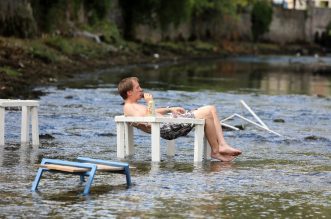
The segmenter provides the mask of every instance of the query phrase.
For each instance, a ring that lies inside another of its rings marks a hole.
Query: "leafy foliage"
[[[37,31],[36,25],[31,8],[28,1],[17,1],[13,2],[12,0],[0,0],[0,35],[7,36],[15,36],[19,37],[24,38],[34,37],[36,35]]]
[[[2,67],[0,67],[0,72],[3,72],[7,75],[11,77],[15,77],[14,78],[22,75],[20,72],[10,67],[6,66]]]
[[[160,5],[158,9],[157,8],[157,13],[159,17],[160,24],[162,29],[166,29],[167,28],[169,24],[173,24],[177,27],[181,22],[186,20],[190,17],[192,4],[190,0],[162,0],[164,1],[160,1]]]
[[[168,26],[172,24],[176,26],[182,22],[191,18],[192,16],[198,18],[211,20],[220,18],[224,14],[235,16],[238,6],[245,7],[249,2],[249,0],[235,0],[231,1],[225,0],[122,0],[119,1],[124,18],[124,37],[127,39],[133,39],[134,34],[133,32],[135,24],[147,24],[153,26],[161,25],[162,30],[166,30]]]
[[[108,14],[111,7],[111,0],[83,0],[84,9],[85,7],[88,11],[87,12],[88,16],[88,20],[91,25],[93,25],[100,21],[105,19]]]
[[[125,27],[124,28],[124,37],[128,39],[133,39],[133,29],[136,24],[147,24],[153,26],[160,24],[163,30],[167,28],[171,24],[177,25],[181,22],[189,18],[191,10],[191,0],[123,0],[119,1],[123,14]]]
[[[39,27],[42,32],[54,32],[55,30],[59,30],[68,28],[68,19],[75,23],[78,19],[79,15],[79,11],[83,8],[84,15],[87,17],[87,21],[89,25],[94,25],[106,18],[111,8],[111,0],[74,0],[70,1],[64,0],[31,0],[31,4],[34,12],[34,16],[37,22]]]
[[[272,19],[272,13],[273,13],[271,4],[268,1],[264,0],[258,0],[253,6],[252,12],[251,12],[252,32],[254,41],[258,41],[261,35],[262,35],[268,31],[269,31],[269,27],[271,23]]]
[[[196,16],[200,16],[206,14],[210,14],[210,16],[226,14],[233,14],[235,13],[236,5],[235,1],[214,0],[213,0],[193,0],[193,14]]]
[[[62,29],[65,23],[65,14],[66,10],[67,2],[66,0],[31,0],[31,4],[32,6],[35,19],[41,32],[50,32],[54,31],[62,26]]]
[[[325,47],[330,48],[331,48],[331,20],[326,27],[325,31],[322,32],[320,36],[317,32],[315,35],[315,42],[316,42]]]

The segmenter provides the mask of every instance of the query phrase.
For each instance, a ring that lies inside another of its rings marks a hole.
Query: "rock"
[[[43,139],[54,139],[56,138],[49,134],[42,134],[38,136],[40,137],[38,138]]]
[[[285,120],[283,119],[274,119],[273,121],[277,123],[285,123]]]
[[[317,136],[313,135],[310,135],[312,136],[308,136],[304,138],[305,140],[318,141],[328,141],[330,140],[324,137]]]
[[[23,63],[21,62],[19,62],[18,65],[20,68],[24,68],[25,67]]]
[[[308,136],[303,139],[307,140],[318,140],[318,137],[316,136]]]
[[[326,96],[321,94],[320,94],[315,95],[319,98],[326,98]]]
[[[73,96],[72,95],[68,95],[68,96],[63,97],[66,99],[73,99]]]
[[[233,127],[239,128],[237,129],[244,130],[245,129],[243,125],[236,125]]]
[[[74,36],[84,37],[88,39],[91,39],[98,43],[101,43],[100,36],[97,35],[86,31],[78,31],[74,33]]]
[[[109,137],[107,136],[111,137],[116,136],[116,134],[110,133],[102,133],[98,134],[98,136],[102,136]]]

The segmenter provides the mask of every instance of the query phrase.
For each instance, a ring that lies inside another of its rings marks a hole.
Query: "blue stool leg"
[[[92,184],[96,171],[97,168],[95,167],[97,166],[93,167],[89,173],[89,177],[84,189],[83,195],[88,195],[90,191],[90,188]]]
[[[82,162],[89,162],[97,164],[101,164],[111,166],[120,167],[124,168],[123,174],[127,175],[126,176],[127,187],[131,186],[131,179],[129,165],[126,163],[119,162],[115,162],[103,160],[95,159],[84,157],[79,157],[76,159]]]
[[[127,167],[124,167],[124,171],[126,176],[127,186],[130,187],[131,185],[131,178],[130,173],[129,166],[125,166]]]
[[[85,182],[85,179],[83,174],[81,175],[80,176],[80,182]]]
[[[39,168],[37,174],[33,183],[32,186],[31,190],[34,191],[36,191],[40,181],[43,173],[44,171],[44,169],[43,168]]]

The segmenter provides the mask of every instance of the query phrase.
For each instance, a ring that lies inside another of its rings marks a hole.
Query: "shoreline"
[[[243,55],[294,55],[298,53],[305,55],[322,54],[323,50],[315,45],[311,45],[304,47],[301,45],[293,45],[289,46],[285,49],[281,46],[273,44],[255,44],[239,42],[228,42],[221,45],[210,42],[186,42],[158,44],[150,44],[126,43],[124,50],[121,46],[115,47],[111,47],[105,43],[101,45],[86,39],[78,39],[80,42],[79,46],[85,46],[84,50],[71,51],[69,46],[63,48],[55,44],[51,44],[43,39],[31,40],[24,40],[12,38],[6,38],[0,37],[0,98],[25,99],[37,99],[42,93],[32,90],[37,86],[51,84],[55,82],[60,78],[70,78],[81,72],[102,69],[125,66],[135,64],[146,64],[150,63],[157,64],[169,62],[208,58],[222,58]],[[65,39],[59,38],[65,42]]]

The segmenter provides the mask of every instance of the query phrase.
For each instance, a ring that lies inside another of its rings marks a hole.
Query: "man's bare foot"
[[[229,162],[233,160],[233,158],[234,160],[236,156],[227,155],[223,155],[219,153],[215,153],[211,152],[211,157],[218,160],[225,162]]]
[[[220,146],[219,149],[219,153],[223,155],[227,155],[236,156],[240,155],[242,153],[241,151],[230,146],[226,144],[224,144]]]

